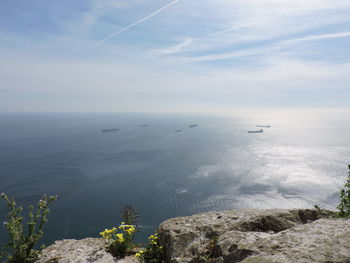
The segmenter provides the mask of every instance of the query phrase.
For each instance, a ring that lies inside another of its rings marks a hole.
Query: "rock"
[[[174,263],[184,263],[191,262],[195,263],[208,262],[230,263],[237,262],[281,262],[285,263],[306,262],[350,262],[350,220],[324,218],[333,213],[324,210],[302,209],[285,210],[281,209],[271,209],[269,210],[233,210],[218,212],[212,212],[186,217],[176,218],[165,221],[160,225],[159,232],[160,243],[165,247],[167,261]]]
[[[288,263],[327,262],[350,263],[350,220],[329,218],[332,212],[323,210],[301,209],[286,210],[282,209],[273,209],[269,210],[233,210],[218,212],[211,212],[188,217],[174,218],[163,222],[159,228],[159,237],[160,245],[164,246],[167,262],[172,263],[232,263],[236,262],[251,263]],[[132,256],[117,260],[105,251],[105,244],[103,239],[97,238],[87,238],[80,240],[69,239],[56,242],[42,251],[42,255],[38,263],[71,263],[75,262],[84,263],[135,263],[139,261]]]
[[[260,245],[259,253],[262,258],[269,259],[275,262],[344,262],[350,263],[350,220],[338,219],[321,219],[314,222],[307,224],[295,226],[295,227],[273,235],[267,239],[259,240],[254,244],[252,244],[251,249],[254,250],[256,245]],[[250,261],[242,261],[246,263]]]
[[[103,239],[99,238],[87,238],[80,240],[69,239],[58,241],[56,241],[53,245],[49,246],[42,251],[41,256],[37,263],[90,263],[94,262],[99,263],[137,263],[138,261],[136,258],[131,256],[126,258],[117,260],[112,255],[105,251],[105,244]]]

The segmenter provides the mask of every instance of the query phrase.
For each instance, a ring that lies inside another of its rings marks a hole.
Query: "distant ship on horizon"
[[[256,125],[256,127],[268,128],[272,128],[271,127],[270,125]]]
[[[139,127],[149,127],[149,125],[147,124],[143,124],[139,125]]]
[[[196,124],[190,124],[189,127],[190,128],[198,127],[198,125]]]
[[[175,132],[182,132],[182,129],[177,129],[175,130],[173,131]]]
[[[114,128],[110,129],[103,129],[102,132],[110,132],[119,131],[119,128]]]
[[[261,130],[249,130],[248,133],[263,133],[263,129],[259,129]]]

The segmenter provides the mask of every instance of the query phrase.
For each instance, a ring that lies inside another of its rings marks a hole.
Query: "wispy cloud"
[[[339,38],[350,37],[350,32],[340,32],[342,33],[324,34],[308,36],[301,38],[297,38],[291,39],[270,43],[269,45],[260,47],[248,48],[224,53],[216,54],[209,54],[198,56],[193,56],[188,59],[191,61],[207,61],[224,60],[236,58],[249,56],[253,56],[265,54],[270,54],[273,52],[280,51],[284,49],[294,47],[292,46],[298,42],[314,41],[330,39]]]
[[[185,40],[180,43],[173,46],[168,47],[166,48],[160,49],[156,51],[157,53],[165,55],[169,55],[178,53],[182,51],[186,48],[192,43],[194,39],[191,37],[186,37]]]
[[[157,50],[157,53],[165,55],[171,55],[182,52],[194,42],[196,41],[203,40],[207,38],[215,37],[223,34],[242,29],[251,27],[260,24],[273,20],[274,20],[278,17],[272,17],[274,18],[270,18],[257,21],[250,23],[232,27],[228,28],[208,34],[202,35],[198,37],[186,37],[185,40],[178,44],[165,48]]]
[[[216,1],[206,0],[205,3],[210,6],[216,12],[220,13],[220,18],[216,20],[223,29],[199,35],[191,34],[186,33],[187,37],[183,37],[181,42],[169,46],[156,49],[155,54],[166,55],[173,55],[177,54],[195,58],[199,55],[198,60],[211,60],[233,58],[242,55],[249,55],[278,49],[274,44],[287,45],[287,43],[278,42],[294,35],[299,35],[303,36],[307,33],[337,24],[344,23],[349,20],[340,10],[350,10],[350,4],[341,1],[319,0],[311,0],[307,3],[301,0],[287,0],[282,2],[277,0],[253,0],[248,2],[243,0],[233,1]],[[313,37],[296,39],[293,41],[307,41],[316,40],[324,38],[336,38],[345,37],[348,35],[331,35]],[[210,20],[208,22],[204,21],[202,23],[214,28],[221,28]],[[227,28],[222,27],[225,23],[229,25],[235,25]],[[201,17],[201,13],[197,11],[197,17]],[[210,11],[206,11],[205,17],[209,15]],[[177,35],[175,39],[181,39]],[[195,34],[201,30],[196,30]],[[242,49],[242,45],[247,47]],[[269,45],[273,47],[265,47]],[[224,55],[225,51],[228,55]]]
[[[166,9],[178,2],[180,0],[175,0],[162,7],[156,11],[145,17],[138,20],[119,30],[111,34],[97,43],[95,46],[96,47],[115,37],[124,32],[141,23],[160,13],[161,12]]]

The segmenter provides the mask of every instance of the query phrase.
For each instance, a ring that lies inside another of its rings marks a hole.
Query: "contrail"
[[[329,34],[317,35],[308,36],[303,38],[298,38],[284,41],[287,42],[295,42],[302,41],[319,40],[326,39],[337,38],[350,37],[350,32],[341,32],[339,33],[333,33]]]
[[[248,24],[240,26],[238,26],[230,28],[220,31],[212,33],[195,38],[196,40],[199,39],[207,38],[215,36],[229,32],[245,28],[253,26],[259,24],[276,19],[278,17],[272,17],[274,18],[270,18],[262,20],[261,20]]]
[[[180,0],[175,0],[166,5],[149,15],[132,23],[125,27],[113,33],[107,37],[97,43],[95,46],[96,47],[113,38],[122,33],[139,24],[143,22],[164,10],[178,2]]]

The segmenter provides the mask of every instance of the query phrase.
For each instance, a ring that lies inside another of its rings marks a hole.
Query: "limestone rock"
[[[68,239],[66,240],[56,241],[53,245],[49,246],[42,251],[41,256],[37,263],[90,263],[94,262],[99,263],[136,263],[139,261],[133,257],[127,257],[123,259],[118,260],[113,257],[109,253],[105,251],[105,244],[103,239],[99,238],[87,238],[80,240]]]
[[[167,260],[173,263],[201,263],[207,262],[211,263],[256,262],[281,262],[285,263],[306,262],[350,262],[350,220],[320,218],[330,215],[331,211],[306,209],[294,209],[290,210],[278,209],[268,210],[233,210],[218,212],[212,212],[186,217],[176,218],[165,221],[160,226],[160,242],[165,247]]]
[[[350,263],[350,220],[329,218],[332,212],[323,210],[301,209],[272,209],[270,210],[233,210],[217,212],[211,212],[188,217],[174,218],[163,222],[159,228],[159,241],[166,251],[167,262],[172,263],[232,263],[236,262],[251,263],[292,263],[325,262]],[[133,256],[117,260],[105,251],[104,240],[99,238],[87,238],[80,240],[64,240],[56,242],[42,251],[42,255],[38,263],[118,263],[134,263],[139,262]]]

